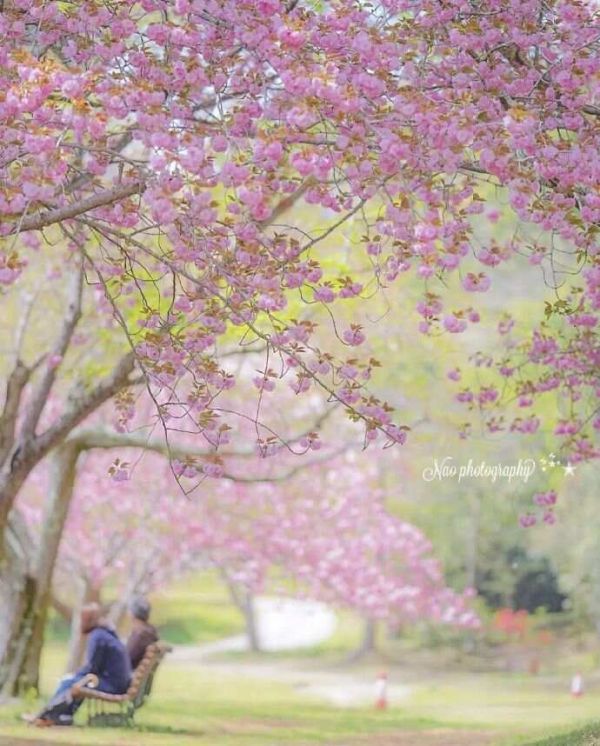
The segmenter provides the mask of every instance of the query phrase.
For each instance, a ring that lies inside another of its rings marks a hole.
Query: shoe
[[[73,726],[73,716],[66,714],[60,714],[55,722],[56,725],[63,726]]]
[[[32,725],[39,728],[50,727],[56,725],[55,721],[49,718],[43,717],[37,717],[33,720]]]

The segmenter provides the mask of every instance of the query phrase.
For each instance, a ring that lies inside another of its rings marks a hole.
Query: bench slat
[[[86,686],[75,686],[73,692],[76,696],[85,699],[91,699],[113,703],[120,703],[131,702],[136,709],[142,705],[145,698],[149,695],[155,671],[166,654],[172,650],[171,646],[162,642],[150,644],[145,652],[143,659],[133,673],[130,685],[126,693],[122,694],[114,694],[105,692]]]

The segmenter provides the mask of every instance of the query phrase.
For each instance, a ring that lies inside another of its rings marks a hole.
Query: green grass
[[[567,733],[546,738],[529,743],[528,746],[598,746],[600,743],[600,723],[588,725],[575,731],[571,731]]]
[[[509,734],[528,730],[545,735],[558,732],[566,728],[581,724],[596,717],[600,707],[600,696],[597,692],[587,699],[573,700],[568,693],[568,689],[548,680],[540,681],[521,675],[497,674],[471,676],[466,673],[455,676],[447,676],[439,683],[433,682],[419,690],[410,698],[410,711],[417,717],[427,713],[429,717],[456,725],[467,723],[474,727],[497,727]]]
[[[568,695],[569,681],[573,670],[594,671],[594,656],[584,650],[569,649],[549,657],[540,677],[491,671],[484,660],[478,673],[457,648],[416,649],[417,638],[407,636],[391,641],[380,637],[388,659],[383,663],[373,658],[349,665],[341,663],[361,640],[362,626],[353,615],[341,613],[334,636],[316,647],[293,654],[293,665],[299,676],[289,684],[254,678],[245,669],[256,665],[256,657],[244,652],[216,667],[190,660],[168,658],[159,671],[151,700],[139,713],[136,730],[83,728],[85,711],[78,715],[79,728],[36,731],[17,720],[20,712],[37,708],[38,702],[18,703],[0,708],[0,746],[27,746],[49,743],[85,746],[92,743],[101,746],[176,746],[190,744],[210,746],[303,746],[322,744],[352,746],[353,742],[378,746],[377,734],[410,733],[402,743],[428,745],[427,732],[438,727],[492,733],[494,746],[600,746],[600,725],[585,725],[597,720],[600,710],[600,678],[586,676],[587,694],[577,701]],[[214,573],[197,573],[152,598],[154,609],[153,619],[164,638],[174,643],[194,645],[242,632],[243,620]],[[406,697],[381,714],[371,707],[339,709],[307,695],[304,683],[311,680],[311,671],[341,672],[360,681],[372,682],[381,664],[389,669],[391,681],[412,687]],[[42,671],[42,691],[50,694],[65,662],[64,631],[55,623],[45,650]],[[290,653],[262,656],[268,665],[289,665]]]
[[[166,660],[158,674],[152,699],[139,713],[138,730],[85,728],[34,730],[16,720],[25,707],[21,703],[0,708],[0,736],[13,739],[16,746],[19,738],[36,738],[40,743],[87,744],[144,744],[162,746],[193,744],[228,746],[268,746],[272,744],[309,744],[330,743],[334,739],[401,729],[419,730],[436,725],[432,720],[414,717],[401,710],[379,713],[364,709],[340,710],[299,695],[291,686],[265,681],[244,680],[234,675],[214,677],[211,671],[198,667]],[[44,661],[42,687],[48,692],[60,668],[64,650],[51,645]],[[83,707],[77,721],[84,722]]]
[[[137,729],[89,729],[82,727],[36,731],[17,721],[19,713],[35,705],[14,704],[0,709],[0,745],[19,746],[19,739],[36,738],[35,744],[107,745],[182,746],[193,743],[208,746],[303,746],[322,744],[349,746],[357,739],[377,745],[377,734],[415,733],[415,743],[427,744],[426,735],[429,730],[441,728],[492,732],[497,746],[563,746],[600,744],[600,728],[582,725],[596,718],[600,708],[600,690],[591,689],[582,699],[572,699],[562,678],[543,677],[539,679],[519,674],[472,674],[456,671],[423,672],[395,670],[390,674],[395,682],[412,684],[413,690],[406,699],[382,713],[369,708],[334,708],[304,694],[291,685],[251,678],[234,670],[214,672],[210,666],[168,658],[159,671],[151,701],[140,710]],[[47,645],[42,672],[42,688],[48,694],[61,670],[65,654],[64,645]],[[372,680],[374,667],[355,665],[345,669],[359,678]],[[317,662],[303,658],[298,680],[309,680],[311,670],[318,671]],[[82,724],[84,711],[77,718]],[[581,730],[569,733],[576,726]]]
[[[225,587],[213,571],[203,571],[189,576],[152,597],[153,609],[153,623],[158,627],[162,637],[176,644],[186,644],[206,642],[241,633],[245,627],[241,613],[232,605]]]

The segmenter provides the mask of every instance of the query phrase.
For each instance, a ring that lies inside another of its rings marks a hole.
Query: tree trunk
[[[71,630],[68,649],[68,656],[66,666],[65,673],[69,673],[75,671],[82,663],[85,650],[85,636],[81,633],[80,624],[81,610],[84,605],[94,602],[100,603],[100,591],[84,578],[80,578],[78,591],[76,601],[74,605],[71,620]]]
[[[11,570],[8,566],[11,560],[8,544],[10,540],[10,515],[17,495],[28,475],[38,461],[28,458],[20,462],[16,455],[6,471],[0,471],[0,577]]]
[[[1,611],[0,630],[0,691],[2,695],[10,697],[27,691],[32,685],[23,679],[23,667],[33,630],[35,599],[37,585],[29,556],[31,545],[24,523],[16,509],[10,510],[27,474],[22,467],[17,466],[13,474],[4,472],[0,476],[0,607]],[[36,677],[32,687],[37,690],[38,682]]]
[[[366,619],[364,625],[362,642],[360,646],[360,651],[362,655],[375,652],[376,648],[376,635],[377,629],[375,620],[371,619]]]
[[[12,635],[12,629],[14,622],[14,615],[18,597],[23,586],[25,577],[28,571],[28,564],[24,546],[22,546],[15,532],[11,532],[7,545],[8,549],[0,576],[0,608],[2,612],[0,616],[0,663],[4,660],[4,654]]]
[[[45,559],[35,565],[35,570],[42,568],[42,582],[38,582],[37,575],[14,554],[15,533],[13,528],[19,517],[14,504],[20,489],[35,466],[51,451],[60,444],[79,423],[122,388],[131,384],[129,377],[134,367],[135,355],[130,351],[117,364],[110,375],[88,391],[82,390],[79,396],[70,397],[60,417],[41,434],[36,435],[36,427],[54,378],[54,370],[49,368],[38,382],[29,405],[25,408],[19,438],[15,438],[16,424],[19,419],[20,394],[26,381],[12,393],[8,389],[4,404],[0,412],[0,605],[0,691],[11,693],[32,684],[37,688],[37,671],[42,640],[39,630],[43,633],[44,605],[47,613],[48,595],[56,552],[53,548],[53,539],[59,543],[62,527],[59,521],[52,521],[48,531],[55,538],[42,541],[39,556]],[[67,344],[78,319],[77,304],[71,304],[58,344]],[[27,553],[32,541],[21,542]],[[25,677],[25,659],[29,660]],[[80,293],[80,278],[76,290]]]
[[[126,593],[111,604],[107,615],[106,616],[107,620],[114,628],[118,629],[124,626],[127,611],[132,600],[133,596]]]
[[[362,637],[361,641],[358,647],[354,652],[350,654],[349,659],[351,662],[358,660],[371,653],[376,652],[377,648],[376,644],[377,632],[377,625],[375,620],[366,618],[364,622]]]
[[[262,652],[255,610],[254,597],[250,591],[244,591],[242,601],[242,609],[244,616],[247,636],[251,652]]]
[[[18,652],[22,645],[23,626],[22,621],[27,611],[32,590],[32,565],[29,553],[31,544],[24,523],[15,512],[7,529],[6,553],[4,557],[2,573],[0,573],[0,637],[0,690],[3,694],[12,695],[12,687],[4,685],[9,679],[14,680],[17,674],[9,662]]]
[[[131,572],[125,587],[120,597],[114,602],[110,606],[107,616],[107,620],[117,629],[123,625],[127,612],[134,598],[139,594],[144,591],[147,579],[149,563],[152,559],[154,551],[152,549],[145,557],[141,557],[135,568]]]
[[[14,629],[14,639],[3,656],[3,668],[6,672],[1,681],[3,693],[11,695],[19,695],[31,690],[38,691],[40,659],[51,596],[52,576],[67,516],[74,485],[79,448],[70,442],[58,449],[53,459],[51,487],[42,523],[43,527],[35,560],[35,573],[28,577],[23,589],[24,597],[16,610],[18,621]]]
[[[17,596],[13,608],[13,620],[17,621],[12,627],[6,649],[6,655],[2,667],[2,694],[8,697],[26,693],[32,686],[37,690],[38,680],[31,683],[24,681],[24,665],[29,644],[32,638],[34,625],[34,602],[37,586],[34,576],[26,575]]]
[[[240,587],[235,584],[224,567],[215,563],[218,570],[226,585],[232,601],[236,607],[240,610],[244,618],[246,634],[250,649],[254,652],[262,652],[258,630],[254,601],[254,597],[251,591]]]

